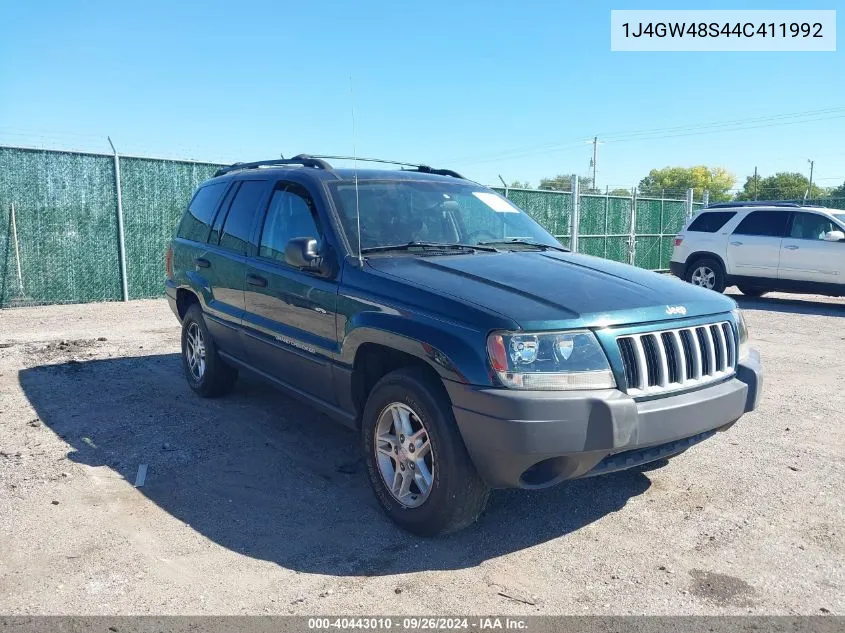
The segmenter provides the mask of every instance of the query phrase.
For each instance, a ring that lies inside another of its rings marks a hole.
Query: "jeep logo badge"
[[[666,306],[666,315],[679,315],[683,316],[687,314],[687,309],[682,305],[677,306]]]

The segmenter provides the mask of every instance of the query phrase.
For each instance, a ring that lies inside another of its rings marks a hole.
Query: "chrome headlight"
[[[506,386],[513,389],[540,390],[605,389],[615,387],[616,383],[607,358],[594,334],[588,330],[544,333],[493,332],[487,339],[487,348],[491,364],[501,382]]]
[[[738,359],[741,360],[747,356],[749,352],[748,335],[748,330],[741,311],[738,309],[731,311],[736,324],[737,329],[739,346],[738,347]]]

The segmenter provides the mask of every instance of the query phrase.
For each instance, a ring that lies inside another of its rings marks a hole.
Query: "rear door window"
[[[771,237],[784,237],[786,234],[786,230],[790,214],[784,211],[753,211],[742,220],[734,231],[734,235],[762,236]]]
[[[736,215],[736,212],[703,212],[698,215],[688,227],[686,231],[714,233],[718,231],[729,221]]]
[[[264,194],[268,181],[243,181],[235,195],[224,222],[219,246],[244,254],[247,252],[251,230],[258,210],[258,206]]]
[[[208,237],[213,216],[227,183],[223,181],[201,187],[196,193],[190,203],[188,209],[184,215],[177,231],[177,237],[195,241],[205,242]]]
[[[235,182],[226,193],[220,206],[213,223],[211,232],[207,241],[212,244],[219,244],[222,226],[233,199],[237,192],[241,182]]]

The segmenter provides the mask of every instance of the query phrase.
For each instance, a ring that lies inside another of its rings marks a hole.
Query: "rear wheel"
[[[194,392],[203,397],[213,398],[225,395],[231,391],[237,379],[237,371],[220,358],[214,341],[210,335],[204,321],[199,304],[193,304],[184,316],[181,341],[182,347],[182,367],[189,385]]]
[[[685,280],[694,285],[719,292],[723,292],[725,288],[725,275],[721,265],[717,260],[710,258],[702,258],[695,261],[688,266],[686,271]]]
[[[475,522],[486,504],[489,490],[476,472],[458,431],[447,395],[437,380],[423,369],[407,368],[391,372],[378,382],[368,398],[362,418],[362,436],[369,479],[379,503],[391,519],[405,529],[422,536],[435,536],[455,531]]]
[[[745,295],[751,297],[760,297],[769,291],[763,288],[746,286],[738,286],[739,290]]]

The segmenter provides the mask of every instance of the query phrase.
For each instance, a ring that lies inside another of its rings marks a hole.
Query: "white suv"
[[[728,286],[736,284],[745,295],[759,296],[768,291],[793,292],[845,296],[845,211],[803,206],[793,203],[747,202],[712,204],[698,213],[675,238],[670,267],[673,274],[693,284],[721,292]]]

